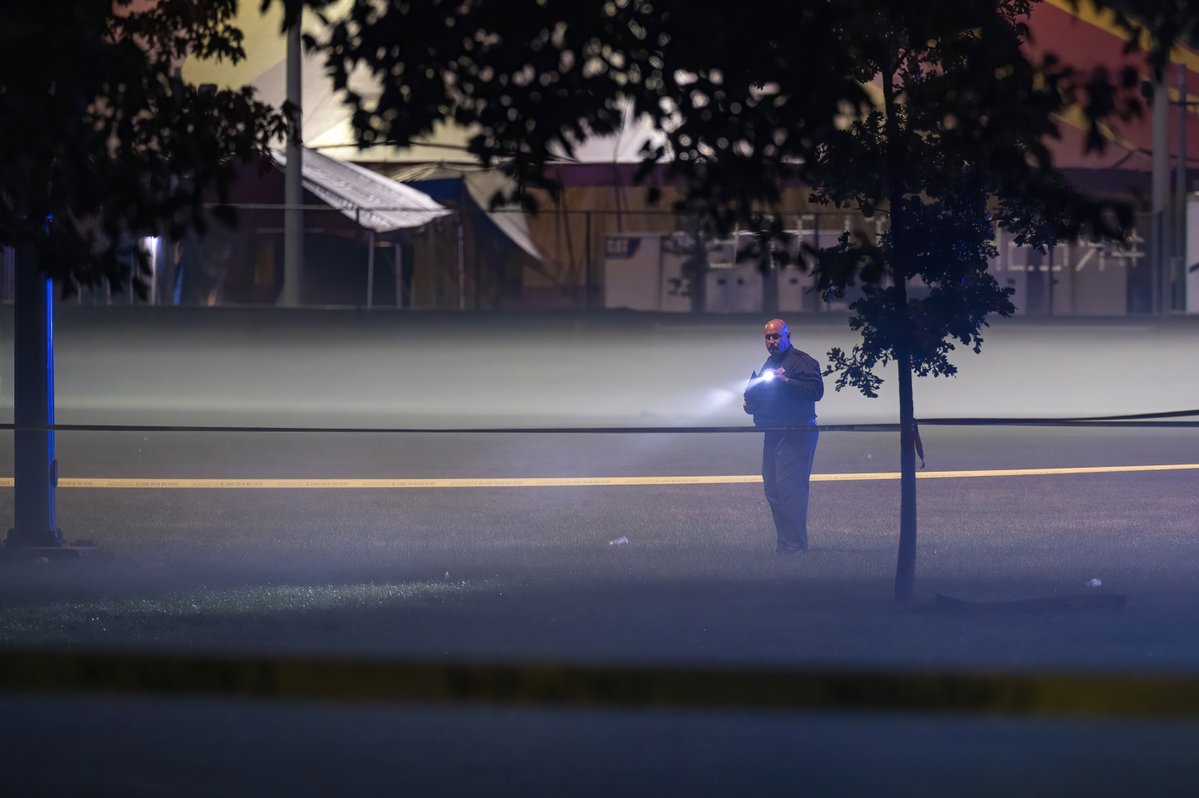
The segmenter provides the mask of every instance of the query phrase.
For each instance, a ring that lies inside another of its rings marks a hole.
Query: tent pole
[[[368,237],[367,279],[367,287],[366,306],[368,310],[372,309],[374,282],[375,258],[376,232],[371,230]]]
[[[395,307],[398,309],[404,307],[403,302],[403,279],[402,256],[402,248],[400,242],[393,242],[393,265],[395,285]]]
[[[457,255],[458,277],[458,310],[466,310],[465,283],[465,263],[464,240],[464,230],[462,220],[462,212],[460,208],[456,214],[457,224]]]
[[[593,276],[593,263],[592,226],[591,210],[586,210],[585,215],[585,231],[584,236],[586,249],[585,254],[585,281],[583,299],[584,310],[590,310],[592,305],[591,297]]]

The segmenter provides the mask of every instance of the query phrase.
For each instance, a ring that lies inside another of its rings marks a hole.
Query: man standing
[[[764,337],[769,355],[760,372],[753,373],[744,394],[744,410],[753,416],[755,426],[765,428],[762,471],[765,492],[777,531],[776,551],[780,554],[803,554],[808,548],[807,526],[809,481],[819,434],[816,429],[769,429],[788,427],[810,427],[816,425],[815,402],[822,398],[824,389],[820,366],[814,358],[792,346],[788,325],[782,319],[774,319],[765,324]]]

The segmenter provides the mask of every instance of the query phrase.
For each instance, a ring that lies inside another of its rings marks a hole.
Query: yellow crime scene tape
[[[277,479],[177,478],[60,478],[57,487],[67,489],[382,489],[473,488],[597,487],[746,484],[761,483],[760,475],[692,475],[687,476],[573,477],[455,478],[281,478]],[[917,479],[949,479],[1125,473],[1164,471],[1199,470],[1199,464],[1158,464],[1150,465],[939,471],[917,471]],[[848,482],[900,480],[900,472],[851,472],[812,475],[811,482]],[[0,487],[13,487],[13,478],[0,478]]]
[[[1008,716],[1199,719],[1199,679],[1185,676],[1144,676],[1092,674],[999,674],[959,672],[838,671],[552,664],[429,662],[134,654],[9,650],[0,651],[0,693],[102,693],[261,699],[556,707],[560,708],[693,709],[716,711],[853,711]]]

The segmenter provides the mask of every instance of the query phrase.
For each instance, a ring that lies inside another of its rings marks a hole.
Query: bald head
[[[789,327],[783,319],[773,319],[766,323],[764,330],[764,337],[767,350],[770,354],[783,353],[791,346]]]

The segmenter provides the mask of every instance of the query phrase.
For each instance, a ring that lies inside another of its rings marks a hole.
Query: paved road
[[[1181,601],[1195,592],[1197,470],[921,480],[921,601],[940,591],[970,598],[1010,599],[1088,591],[1084,583],[1099,576],[1107,590],[1136,593],[1134,605],[1110,626],[1079,626],[1079,640],[1040,633],[964,646],[937,625],[932,645],[878,646],[876,635],[893,621],[889,606],[899,494],[896,482],[817,482],[813,487],[811,527],[815,550],[803,567],[775,561],[761,487],[755,484],[368,490],[153,490],[63,489],[59,495],[59,521],[69,537],[97,539],[115,559],[91,569],[19,570],[0,585],[0,598],[27,604],[55,604],[64,617],[47,627],[35,615],[10,614],[8,634],[20,639],[303,651],[376,651],[390,654],[715,659],[946,664],[1018,664],[1194,667],[1199,664],[1199,642],[1170,631],[1196,608]],[[91,432],[90,442],[63,448],[65,476],[493,477],[753,474],[757,436],[570,437],[548,436],[358,438],[349,436],[259,436],[222,443],[199,435],[142,441],[140,459]],[[1191,463],[1199,434],[1174,431],[1066,431],[1026,437],[1000,431],[939,430],[926,441],[937,470]],[[180,602],[196,590],[219,621],[206,628],[176,625],[120,600],[104,610],[113,623],[95,625],[81,596],[102,603],[112,596],[171,595]],[[894,469],[882,437],[828,434],[816,471],[846,474]],[[720,633],[659,634],[686,601],[697,601],[720,622]],[[278,628],[272,619],[289,608],[336,612],[347,607],[337,629],[316,632],[304,622]],[[753,618],[755,603],[784,601],[796,590],[799,627],[781,637],[769,617]],[[872,632],[842,638],[835,626],[837,605],[845,603]],[[1126,645],[1152,622],[1161,634],[1154,646]],[[311,603],[287,591],[294,586],[316,590]],[[393,599],[407,609],[392,616],[385,609]],[[420,635],[402,629],[420,615]],[[817,633],[805,640],[799,631],[810,621]],[[546,617],[544,606],[563,607],[563,614]],[[805,615],[819,605],[830,614]]]
[[[431,795],[436,796],[795,796],[891,795],[937,798],[1031,796],[1111,797],[1134,795],[1188,798],[1199,788],[1199,770],[1194,757],[1199,729],[1175,724],[1018,721],[983,718],[951,721],[943,717],[797,715],[651,711],[647,712],[337,706],[256,702],[0,698],[0,733],[7,735],[0,753],[0,783],[9,795],[50,796],[357,796]]]

